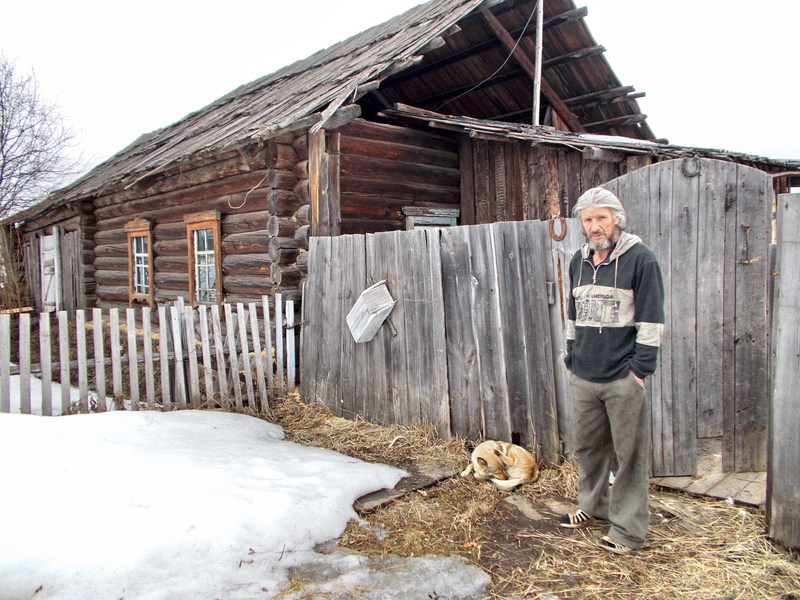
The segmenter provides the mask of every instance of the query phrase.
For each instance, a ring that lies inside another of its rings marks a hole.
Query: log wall
[[[265,147],[230,154],[164,175],[144,189],[135,187],[98,198],[95,202],[96,227],[93,235],[96,293],[100,307],[128,305],[128,255],[125,223],[134,218],[148,219],[152,224],[154,301],[158,303],[174,300],[179,297],[189,300],[187,227],[183,219],[185,215],[205,211],[218,211],[220,216],[223,299],[229,302],[246,302],[257,301],[277,288],[288,288],[286,298],[297,296],[297,268],[293,263],[300,251],[301,243],[295,239],[295,233],[302,225],[293,217],[307,195],[295,193],[293,188],[304,185],[294,172],[303,159],[302,143],[298,144],[300,153],[293,147],[297,134],[287,134],[266,142]]]
[[[339,205],[341,218],[339,234],[358,234],[405,229],[401,208],[408,206],[435,208],[460,208],[460,180],[457,142],[451,137],[390,125],[369,122],[358,119],[328,134],[328,153],[338,153],[332,164],[339,164]]]
[[[95,218],[92,212],[92,205],[88,201],[60,207],[52,211],[28,220],[22,225],[23,260],[28,292],[32,306],[39,311],[43,310],[43,303],[41,285],[41,271],[40,238],[45,235],[52,235],[58,228],[58,238],[61,268],[57,284],[61,290],[62,309],[72,313],[76,310],[92,306],[96,299],[92,246],[95,227]]]
[[[572,207],[580,194],[587,190],[652,162],[649,157],[627,156],[615,153],[586,153],[565,146],[530,145],[525,142],[508,142],[462,136],[460,143],[461,187],[461,224],[484,224],[502,221],[549,219],[561,216],[570,217]]]

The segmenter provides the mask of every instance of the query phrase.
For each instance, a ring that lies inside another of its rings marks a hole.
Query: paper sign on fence
[[[368,342],[373,338],[394,307],[396,301],[390,295],[385,280],[381,280],[363,291],[348,314],[346,320],[354,339],[356,343]]]

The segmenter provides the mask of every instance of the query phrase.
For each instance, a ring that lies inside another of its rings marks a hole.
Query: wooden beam
[[[445,41],[441,36],[437,36],[426,43],[418,52],[421,55],[427,54],[429,52],[433,51],[446,45]]]
[[[565,23],[577,21],[584,18],[588,15],[588,9],[585,7],[581,7],[547,18],[544,22],[544,28],[556,27]],[[480,11],[475,10],[457,23],[464,29],[474,25],[481,20]],[[506,2],[496,7],[494,14],[497,16],[518,8],[519,2]],[[517,33],[522,33],[520,28],[511,34]]]
[[[620,96],[609,100],[597,101],[587,103],[578,105],[574,105],[570,104],[570,107],[574,109],[579,108],[584,110],[587,109],[600,106],[606,106],[621,103],[638,99],[646,96],[646,92],[638,92],[624,96]]]
[[[543,68],[552,68],[578,60],[604,53],[606,50],[604,46],[600,45],[596,45],[587,48],[583,48],[577,51],[564,54],[547,60],[543,62]]]
[[[476,82],[450,90],[446,92],[422,98],[416,98],[412,101],[417,105],[426,105],[435,104],[459,96],[464,95],[472,90],[477,91],[491,85],[495,85],[526,76],[525,72],[521,68],[504,74],[499,74],[487,79],[481,79]]]
[[[420,68],[395,74],[384,83],[384,87],[398,84],[421,75],[426,74],[459,62],[465,59],[502,46],[500,39],[493,38],[484,42],[470,46],[464,50],[452,53],[448,56],[438,60],[430,62]],[[545,29],[583,18],[588,12],[586,8],[580,8],[545,19],[543,26]],[[519,28],[508,33],[517,40],[521,35],[528,36],[535,35],[535,28],[530,28],[526,30]]]
[[[613,118],[601,121],[597,121],[592,123],[588,123],[584,126],[588,129],[589,128],[609,127],[621,125],[630,125],[646,121],[647,115],[641,114],[636,114],[634,115],[627,115]]]
[[[565,104],[572,107],[582,105],[589,103],[606,101],[623,96],[635,91],[634,86],[621,86],[604,90],[589,93],[564,100]]]
[[[322,129],[314,133],[309,133],[309,185],[311,221],[311,235],[318,236],[335,236],[339,234],[338,176],[338,148],[328,148],[326,142],[327,132]]]
[[[501,75],[496,75],[488,79],[480,79],[475,82],[438,94],[421,98],[414,98],[413,102],[418,105],[429,105],[462,95],[473,90],[478,91],[489,85],[494,85],[526,76],[525,71],[520,68]],[[563,55],[555,58],[543,61],[542,68],[546,69],[605,52],[607,50],[602,46],[595,46]],[[526,109],[524,113],[530,113],[530,109]],[[644,96],[643,92],[638,96]]]
[[[514,39],[488,8],[482,8],[481,12],[487,24],[490,28],[501,41],[508,51],[513,53],[514,58],[526,72],[533,81],[535,78],[535,67],[529,57],[523,53],[521,47],[517,45]],[[542,79],[541,85],[542,93],[571,131],[580,133],[585,131],[576,117],[570,112],[568,108],[546,80]]]

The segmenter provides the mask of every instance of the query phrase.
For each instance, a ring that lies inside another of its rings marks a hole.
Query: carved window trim
[[[127,237],[129,304],[142,303],[152,307],[154,302],[154,279],[152,233],[152,223],[147,219],[136,218],[126,223],[124,227]],[[141,280],[137,278],[137,273],[144,273],[146,280],[146,291],[141,291]],[[136,240],[144,241],[145,252],[141,253],[141,246],[138,253],[134,247]],[[141,259],[144,254],[144,261]]]
[[[183,219],[186,226],[189,270],[189,299],[192,306],[199,304],[222,304],[221,234],[220,211],[204,211],[185,215]],[[211,230],[213,255],[210,262],[205,264],[198,264],[198,260],[209,260],[209,249],[202,250],[198,253],[195,247],[195,241],[202,230]],[[208,271],[210,266],[215,278],[212,286],[198,291],[198,268]],[[213,292],[213,298],[201,297],[209,291]]]

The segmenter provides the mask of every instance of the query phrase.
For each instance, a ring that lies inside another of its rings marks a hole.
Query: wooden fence
[[[68,312],[9,315],[0,315],[0,413],[12,411],[11,375],[19,375],[19,389],[13,392],[20,413],[40,412],[44,415],[108,410],[111,403],[127,403],[133,411],[145,406],[169,409],[176,406],[267,409],[270,395],[294,388],[296,379],[294,301],[283,302],[280,294],[276,294],[271,309],[269,297],[263,296],[261,303],[188,307],[180,300],[173,304],[159,305],[155,311],[147,308],[76,310],[74,321],[68,321]],[[31,379],[34,375],[41,380],[41,406],[33,406]],[[76,387],[78,391],[76,402],[73,391]]]
[[[563,362],[565,315],[564,294],[569,258],[583,239],[576,220],[557,222],[530,221],[310,239],[310,268],[303,301],[303,341],[301,350],[303,395],[307,401],[318,401],[347,416],[360,416],[376,422],[410,424],[426,418],[444,435],[454,434],[474,439],[482,437],[510,440],[534,447],[543,460],[556,460],[561,451],[559,429],[564,427],[569,413]],[[397,304],[373,340],[356,345],[344,319],[365,287],[384,279]]]
[[[653,468],[655,475],[693,475],[696,470],[696,458],[701,444],[720,443],[725,472],[765,471],[766,467],[767,427],[769,405],[768,364],[769,349],[770,251],[773,199],[771,176],[751,167],[707,159],[682,159],[663,162],[637,170],[603,185],[618,195],[628,214],[628,230],[642,237],[659,258],[664,279],[667,320],[657,371],[649,381],[652,400]]]
[[[778,250],[773,328],[773,382],[768,471],[767,506],[770,537],[789,547],[800,548],[800,447],[797,442],[800,420],[798,408],[798,390],[800,386],[800,301],[800,194],[782,194],[778,200]]]

